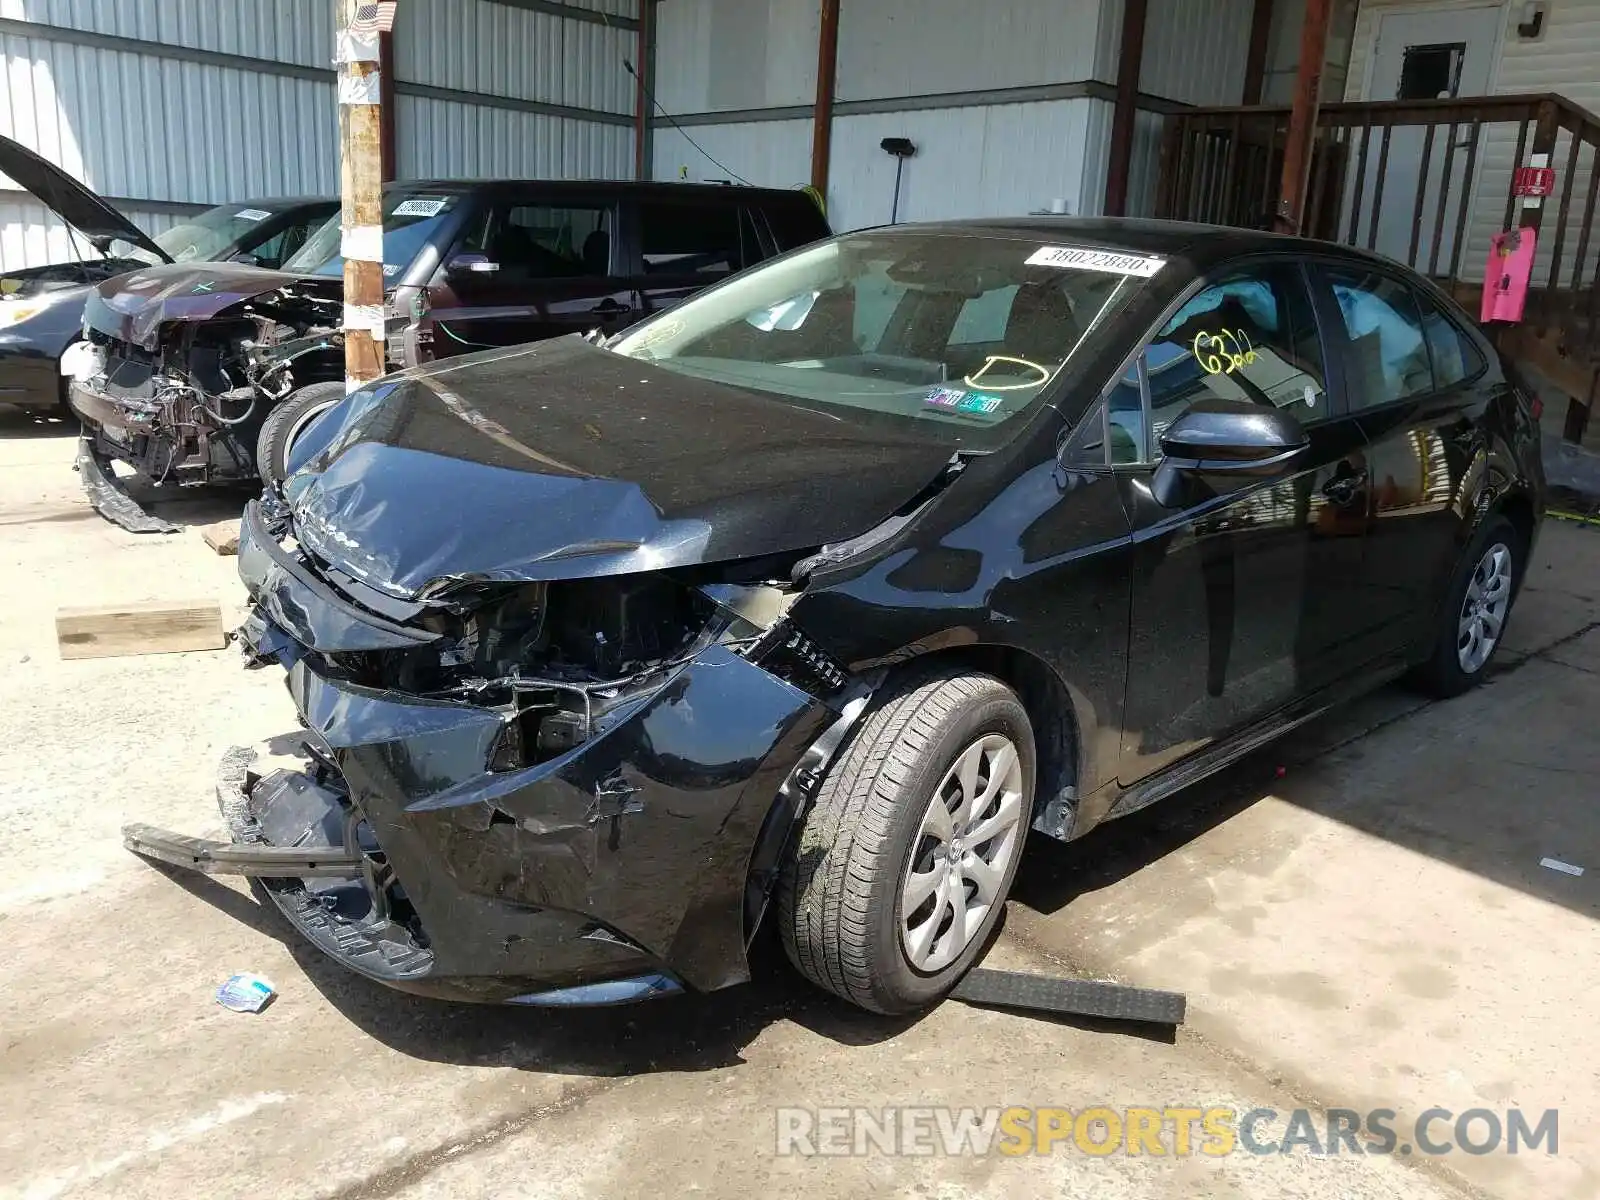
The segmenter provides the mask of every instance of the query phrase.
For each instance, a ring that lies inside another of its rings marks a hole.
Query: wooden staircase
[[[1525,317],[1519,324],[1490,326],[1503,352],[1569,397],[1564,432],[1568,441],[1600,440],[1600,421],[1589,422],[1600,381],[1600,234],[1594,229],[1600,186],[1600,117],[1560,96],[1539,94],[1421,101],[1347,102],[1321,106],[1313,148],[1304,224],[1306,235],[1364,247],[1405,263],[1449,290],[1471,311],[1477,311],[1492,233],[1515,227],[1536,229],[1538,249]],[[1171,219],[1268,229],[1281,175],[1289,107],[1180,108],[1163,114],[1158,187],[1153,198],[1154,215]],[[1539,157],[1557,173],[1554,193],[1533,207],[1512,192],[1515,168]]]

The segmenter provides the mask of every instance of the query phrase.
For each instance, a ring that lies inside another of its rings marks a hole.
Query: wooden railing
[[[1492,233],[1515,227],[1535,228],[1538,240],[1528,319],[1532,335],[1554,339],[1557,368],[1570,368],[1559,383],[1571,393],[1585,396],[1600,359],[1600,239],[1594,232],[1600,176],[1600,118],[1558,95],[1521,95],[1458,99],[1328,104],[1319,113],[1302,228],[1307,235],[1373,249],[1427,274],[1470,300],[1481,286]],[[1155,216],[1257,228],[1270,227],[1280,182],[1290,109],[1267,106],[1187,109],[1164,114]],[[1541,153],[1556,171],[1555,193],[1529,208],[1512,189],[1514,169]]]

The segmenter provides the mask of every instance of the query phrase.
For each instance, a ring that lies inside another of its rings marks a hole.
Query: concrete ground
[[[849,1196],[1586,1197],[1600,1195],[1600,1092],[1592,999],[1600,990],[1600,824],[1594,781],[1600,765],[1600,531],[1549,522],[1495,679],[1475,694],[1437,705],[1389,690],[1320,721],[1212,781],[1069,846],[1033,845],[991,965],[1112,977],[1186,991],[1191,1019],[1173,1038],[1086,1022],[1050,1022],[950,1003],[915,1021],[874,1019],[804,988],[768,949],[749,988],[635,1009],[561,1014],[457,1008],[392,993],[349,975],[305,946],[244,886],[157,871],[121,850],[117,828],[130,819],[213,832],[212,769],[223,748],[290,729],[293,715],[275,671],[244,672],[231,651],[61,663],[52,632],[56,606],[155,598],[240,600],[232,560],[213,557],[192,528],[171,537],[125,535],[90,513],[79,492],[65,430],[0,410],[0,945],[0,1197],[119,1196],[446,1197],[748,1195],[761,1189]],[[1403,1142],[1424,1109],[1560,1110],[1558,1153],[1090,1156],[1066,1144],[1050,1155],[794,1157],[774,1153],[778,1106],[1268,1107],[1258,1138],[1274,1141],[1298,1106],[1325,1130],[1328,1108],[1392,1109]],[[216,985],[237,969],[265,973],[282,993],[261,1016],[232,1015],[211,1002]],[[230,496],[164,508],[174,521],[211,520],[239,504]],[[1589,867],[1580,878],[1540,867],[1544,856]]]

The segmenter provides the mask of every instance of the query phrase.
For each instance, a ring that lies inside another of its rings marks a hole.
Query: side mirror
[[[500,264],[492,260],[486,255],[479,253],[460,253],[452,257],[446,264],[446,275],[458,276],[495,273],[500,269]]]
[[[246,251],[241,251],[230,256],[229,261],[246,265],[257,266],[261,265],[261,259],[256,254]]]
[[[1186,411],[1159,436],[1163,460],[1152,479],[1152,493],[1157,502],[1169,508],[1181,505],[1184,477],[1211,474],[1265,476],[1281,474],[1310,444],[1300,423],[1291,415],[1275,408],[1239,401],[1202,401]]]

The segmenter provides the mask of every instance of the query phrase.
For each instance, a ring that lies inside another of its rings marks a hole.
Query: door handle
[[[1326,498],[1336,504],[1347,504],[1354,499],[1357,492],[1367,484],[1368,473],[1365,469],[1348,474],[1337,476],[1324,485],[1321,491]]]

